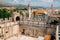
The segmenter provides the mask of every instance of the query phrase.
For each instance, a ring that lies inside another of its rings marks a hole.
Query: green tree
[[[20,10],[20,15],[23,16],[24,16],[23,12],[21,11]]]
[[[3,18],[3,13],[2,15],[3,12],[1,8],[0,11],[0,18]]]
[[[12,12],[13,11],[7,11],[7,9],[3,9],[1,10],[0,11],[0,18],[9,18],[11,16]]]

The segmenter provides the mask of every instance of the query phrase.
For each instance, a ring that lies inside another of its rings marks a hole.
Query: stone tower
[[[53,9],[53,4],[51,4],[51,9]]]
[[[12,20],[15,21],[20,21],[20,13],[16,11],[14,11],[12,16]]]
[[[51,4],[51,13],[53,13],[54,9],[53,4]]]
[[[31,16],[31,11],[30,4],[28,4],[28,12],[29,16],[28,20],[30,20]]]

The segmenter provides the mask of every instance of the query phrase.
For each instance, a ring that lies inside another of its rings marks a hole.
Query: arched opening
[[[56,20],[53,21],[49,24],[56,25],[59,23],[57,20]]]
[[[16,21],[20,21],[20,18],[18,17],[16,17]]]
[[[22,34],[25,34],[25,29],[23,29],[22,32]]]

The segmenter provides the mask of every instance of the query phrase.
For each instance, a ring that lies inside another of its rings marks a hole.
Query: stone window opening
[[[22,34],[25,34],[25,29],[23,29],[22,32]]]

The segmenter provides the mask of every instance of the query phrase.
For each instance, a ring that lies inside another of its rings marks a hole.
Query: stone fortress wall
[[[5,36],[2,38],[6,38],[4,39],[11,37],[11,36],[20,34],[23,35],[34,37],[44,36],[47,30],[48,30],[49,33],[54,33],[52,32],[56,29],[50,28],[41,27],[39,26],[40,27],[36,26],[37,27],[33,26],[29,26],[22,24],[24,25],[19,25],[19,21],[12,21],[12,18],[10,16],[9,21],[6,17],[5,19],[6,20],[0,19],[0,33],[1,33]]]
[[[20,21],[21,21],[21,17],[20,17],[19,13],[15,12],[13,13],[13,16],[11,17],[9,19],[5,18],[5,20],[2,19],[0,19],[0,33],[3,34],[3,37],[1,38],[5,39],[10,37],[14,35],[22,34],[27,36],[31,36],[31,37],[38,37],[45,34],[47,29],[49,33],[50,32],[51,33],[52,32],[53,34],[54,28],[46,28],[46,27],[39,26],[39,27],[37,26],[35,27],[35,26],[27,26],[27,25],[25,25],[24,24],[22,25],[22,24],[20,25],[21,22]],[[40,22],[41,23],[41,22]],[[53,31],[52,30],[53,30]]]
[[[27,36],[34,37],[36,38],[40,36],[44,36],[46,33],[51,34],[55,32],[55,28],[52,27],[52,28],[47,27],[49,28],[41,27],[36,26],[38,27],[31,26],[27,26],[23,25],[25,26],[20,26],[20,33]]]
[[[0,38],[2,38],[5,39],[10,37],[14,35],[18,35],[19,31],[19,26],[18,22],[12,22],[12,18],[9,18],[9,21],[6,17],[5,20],[1,19],[0,20],[0,34],[1,34],[4,36]],[[1,36],[2,35],[0,35],[0,36]]]

